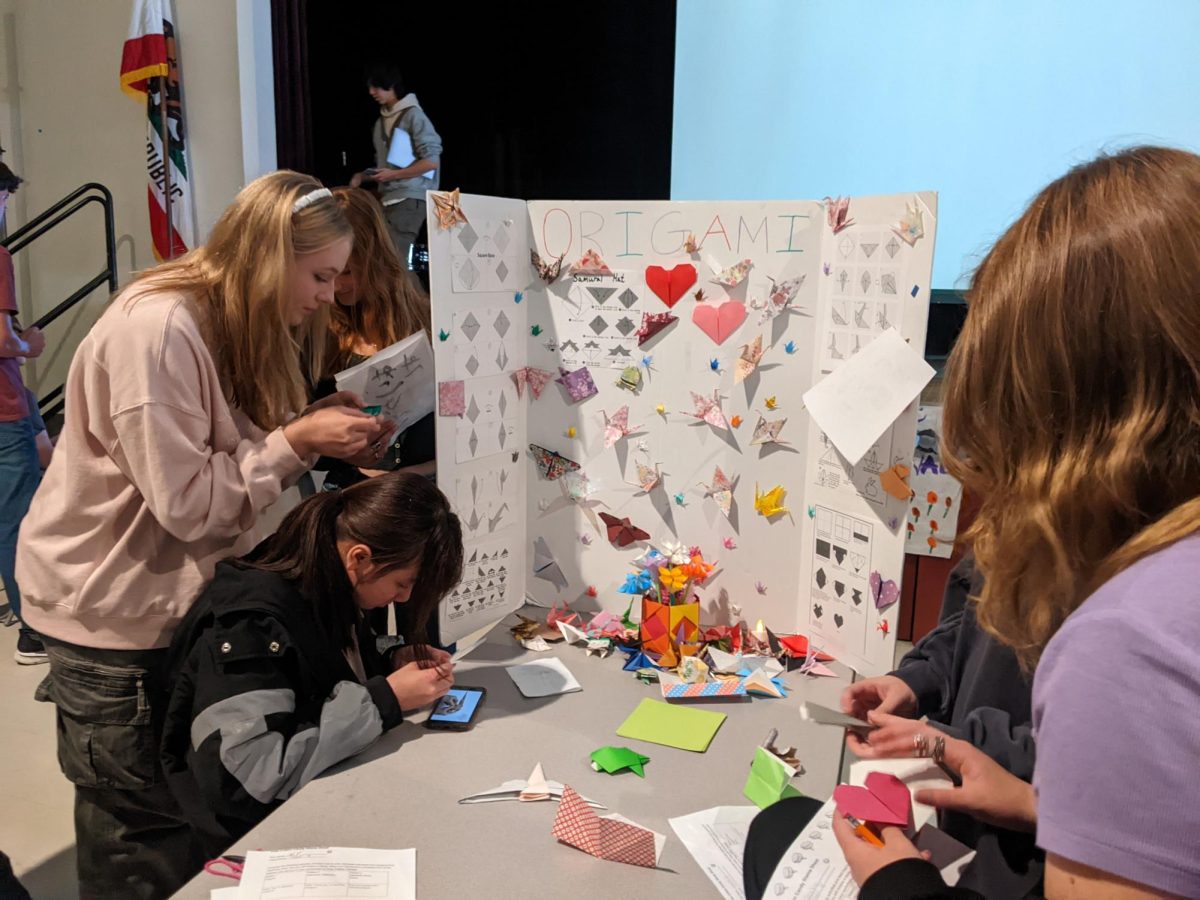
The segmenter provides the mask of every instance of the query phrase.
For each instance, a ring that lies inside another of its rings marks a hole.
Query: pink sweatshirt
[[[145,649],[164,647],[220,559],[249,551],[260,537],[254,530],[260,513],[278,499],[286,483],[307,469],[279,429],[266,434],[226,402],[217,370],[184,295],[158,290],[127,306],[127,292],[112,303],[77,349],[66,381],[66,421],[50,465],[19,532],[16,569],[24,619],[31,628],[50,637],[92,648]]]

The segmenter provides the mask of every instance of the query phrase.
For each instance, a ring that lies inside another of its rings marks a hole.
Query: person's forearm
[[[401,168],[387,170],[394,180],[406,179],[418,177],[437,168],[437,163],[432,160],[426,159],[418,159],[408,166]]]
[[[36,356],[29,344],[14,332],[10,332],[4,340],[0,344],[0,358],[31,358]]]

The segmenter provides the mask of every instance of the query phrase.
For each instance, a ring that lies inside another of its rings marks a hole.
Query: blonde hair
[[[338,204],[326,196],[292,212],[297,200],[322,186],[315,178],[284,169],[261,177],[244,187],[217,221],[206,243],[182,257],[139,274],[127,299],[131,303],[155,290],[177,290],[190,296],[228,399],[261,428],[271,430],[283,424],[307,404],[307,380],[300,366],[304,356],[312,377],[322,365],[327,316],[319,312],[295,330],[288,325],[289,281],[295,257],[315,252],[353,234]]]
[[[328,376],[350,365],[355,346],[362,341],[382,348],[420,331],[430,332],[431,320],[429,299],[413,275],[403,266],[387,229],[381,206],[371,194],[361,189],[342,187],[333,190],[334,197],[353,230],[354,244],[349,263],[350,270],[354,274],[357,302],[348,308],[335,303],[330,313],[329,340],[324,374]]]
[[[944,437],[949,469],[983,505],[968,535],[986,579],[978,604],[979,621],[1031,668],[1062,622],[1099,586],[1140,559],[1200,529],[1200,157],[1180,150],[1143,146],[1080,165],[1042,191],[987,255],[972,280],[967,321],[948,362]]]

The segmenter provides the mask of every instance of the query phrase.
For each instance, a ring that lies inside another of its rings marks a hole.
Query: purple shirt
[[[1101,586],[1065,623],[1049,644],[1035,673],[1033,720],[1038,748],[1034,784],[1038,797],[1037,843],[1048,852],[1160,890],[1190,897],[1200,897],[1200,653],[1200,537],[1194,535],[1145,558]]]

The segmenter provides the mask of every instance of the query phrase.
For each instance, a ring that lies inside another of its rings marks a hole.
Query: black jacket
[[[1022,672],[1014,653],[982,630],[976,619],[974,605],[968,598],[982,588],[982,576],[976,572],[973,557],[967,555],[953,570],[947,582],[939,624],[904,657],[894,674],[910,685],[919,700],[918,716],[928,716],[931,723],[952,736],[969,741],[1022,780],[1032,780],[1035,750],[1031,726],[1031,682]],[[976,890],[989,897],[1023,897],[1040,886],[1044,867],[1044,854],[1036,847],[1034,835],[987,826],[964,813],[943,813],[938,824],[947,833],[978,852],[976,858],[964,872],[959,886]]]
[[[224,562],[185,618],[170,647],[171,692],[161,746],[161,757],[168,784],[209,854],[218,855],[321,771],[361,751],[403,719],[399,705],[386,679],[392,667],[375,649],[375,637],[364,623],[358,631],[358,642],[367,682],[360,683],[335,639],[324,630],[295,585],[279,575]]]

